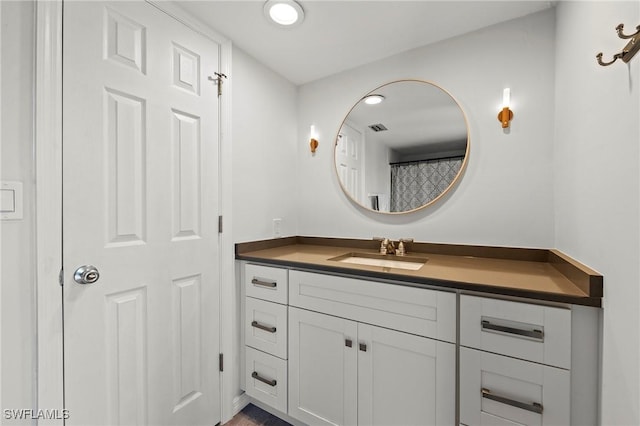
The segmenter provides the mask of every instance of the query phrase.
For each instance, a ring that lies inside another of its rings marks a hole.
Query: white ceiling
[[[294,28],[279,28],[265,20],[263,13],[263,0],[233,0],[193,1],[175,0],[180,6],[232,41],[234,45],[297,85],[312,81],[412,49],[551,7],[553,2],[537,0],[531,1],[518,0],[504,1],[412,0],[375,1],[353,0],[298,0],[305,12],[305,22]]]

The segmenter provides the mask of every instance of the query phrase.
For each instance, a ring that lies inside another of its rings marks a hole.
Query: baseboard
[[[233,403],[232,412],[232,417],[236,415],[250,403],[251,403],[251,399],[250,398],[247,394],[243,392],[241,395],[236,396],[233,400],[232,405]]]

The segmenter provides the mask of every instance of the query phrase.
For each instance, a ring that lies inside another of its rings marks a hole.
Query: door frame
[[[63,336],[63,295],[59,280],[63,254],[62,203],[62,151],[62,34],[63,0],[35,0],[36,13],[35,100],[36,264],[37,360],[35,407],[45,409],[64,409]],[[222,185],[222,182],[231,182],[232,172],[231,96],[232,82],[231,76],[232,42],[184,11],[174,3],[155,0],[144,0],[150,4],[182,23],[194,31],[220,44],[220,71],[229,77],[225,82],[220,104],[219,165],[219,214],[224,217],[224,232],[219,234],[220,296],[220,353],[233,353],[233,321],[235,310],[232,303],[221,303],[225,300],[235,300],[234,257],[232,231],[232,193],[229,185]],[[236,388],[232,372],[222,372],[220,376],[221,422],[229,420],[235,413],[233,401]],[[49,424],[64,424],[61,419],[45,422]]]

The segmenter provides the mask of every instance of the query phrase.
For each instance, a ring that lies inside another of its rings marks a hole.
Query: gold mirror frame
[[[341,188],[345,195],[354,203],[362,208],[371,212],[390,215],[409,214],[429,207],[437,203],[445,197],[459,182],[467,166],[469,160],[470,146],[470,136],[468,120],[466,114],[457,100],[451,93],[440,86],[428,80],[414,79],[403,79],[392,81],[381,85],[363,95],[351,108],[346,115],[341,124],[336,135],[334,143],[334,149],[333,168]],[[403,82],[422,83],[429,85],[440,90],[451,99],[461,114],[464,121],[464,127],[466,130],[466,146],[464,150],[464,158],[460,168],[451,182],[441,193],[431,200],[416,208],[410,210],[394,212],[376,210],[366,206],[356,199],[346,187],[339,173],[337,163],[337,153],[339,141],[344,127],[355,108],[362,103],[365,98],[371,95],[377,94],[387,86]]]

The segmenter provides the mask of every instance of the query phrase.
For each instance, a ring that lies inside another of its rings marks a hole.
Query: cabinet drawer
[[[281,358],[287,359],[287,307],[288,306],[249,297],[245,297],[245,344],[254,348]]]
[[[246,346],[245,390],[248,395],[283,412],[287,412],[287,362],[281,359]]]
[[[257,298],[283,304],[287,304],[288,282],[288,270],[284,269],[251,264],[246,264],[245,269],[244,278],[246,295]]]
[[[462,295],[460,303],[460,345],[465,346],[568,369],[571,362],[571,310],[532,304],[499,300],[488,298]]]
[[[456,294],[447,292],[327,275],[291,270],[289,276],[290,282],[289,305],[316,311],[329,313],[336,316],[385,327],[418,335],[455,343],[456,335]]]
[[[566,370],[467,348],[460,348],[460,423],[472,425],[570,425],[570,373]]]

